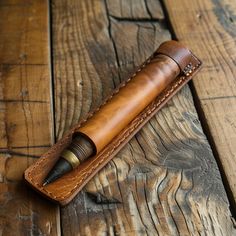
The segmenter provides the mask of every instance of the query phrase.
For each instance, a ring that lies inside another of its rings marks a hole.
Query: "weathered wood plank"
[[[24,1],[16,0],[0,2],[0,101],[0,207],[0,235],[56,235],[60,234],[59,220],[59,212],[58,207],[52,205],[43,199],[26,187],[22,181],[23,171],[53,143],[53,126],[51,106],[51,93],[49,59],[48,22],[48,2],[43,0],[26,0]]]
[[[189,88],[187,86],[169,102],[167,106],[152,119],[107,166],[94,177],[80,194],[67,206],[62,208],[62,229],[64,235],[214,235],[231,235],[235,233],[230,217],[229,205],[215,160],[209,145],[203,132],[194,106]],[[170,39],[170,33],[159,21],[138,21],[132,17],[126,16],[113,17],[114,10],[112,1],[92,1],[54,0],[53,5],[53,43],[56,104],[56,126],[58,138],[89,111],[100,103],[103,97],[148,56],[149,56],[162,41]],[[122,1],[126,9],[130,9],[130,1]],[[144,19],[147,13],[139,17]]]
[[[113,52],[113,42],[109,39],[109,35],[104,36],[103,30],[107,31],[110,26],[106,18],[106,12],[100,8],[100,1],[93,2],[89,1],[85,2],[54,1],[52,5],[53,15],[53,47],[54,69],[55,90],[56,128],[56,135],[59,139],[65,131],[72,125],[77,123],[79,119],[84,117],[88,113],[90,109],[97,107],[101,102],[103,97],[105,97],[115,86],[119,84],[119,78],[116,59],[116,55]],[[86,9],[92,14],[91,18],[96,20],[89,21]],[[81,13],[85,17],[81,22]],[[98,78],[102,81],[98,84]],[[92,47],[94,50],[87,50]],[[100,34],[96,34],[99,30]]]
[[[219,0],[195,1],[190,4],[188,0],[183,1],[179,1],[164,0],[166,7],[177,38],[191,46],[196,53],[201,57],[204,62],[204,68],[198,79],[193,81],[194,87],[200,110],[203,112],[203,119],[206,124],[213,145],[218,155],[219,160],[223,173],[226,177],[233,197],[234,205],[236,200],[236,154],[236,101],[236,83],[235,79],[236,75],[235,65],[236,57],[236,44],[235,40],[236,34],[236,2],[228,0],[218,1]]]
[[[136,1],[130,0],[107,0],[108,6],[108,12],[111,18],[112,17],[113,17],[125,20],[132,20],[130,19],[137,20],[151,20],[155,19],[156,20],[160,20],[164,19],[164,15],[159,0],[134,0]]]

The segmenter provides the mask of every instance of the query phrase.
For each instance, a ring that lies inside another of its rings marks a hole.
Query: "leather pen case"
[[[24,176],[27,183],[34,189],[47,198],[61,205],[65,205],[69,203],[91,178],[114,157],[117,153],[142,127],[157,111],[161,109],[174,94],[178,91],[198,72],[201,67],[201,61],[188,49],[177,41],[168,41],[161,44],[159,48],[136,70],[135,73],[117,87],[109,97],[95,110],[89,113],[85,119],[80,121],[77,125],[67,132],[65,136],[55,144],[33,164],[25,171]],[[87,136],[93,143],[96,150],[95,154],[84,161],[76,168],[50,184],[43,186],[42,184],[45,178],[57,161],[61,153],[71,142],[74,135],[79,132]]]

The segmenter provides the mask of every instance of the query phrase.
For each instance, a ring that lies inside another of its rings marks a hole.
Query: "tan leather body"
[[[119,92],[93,115],[78,131],[86,135],[95,145],[97,153],[101,151],[115,136],[119,134],[121,130],[125,128],[141,111],[153,101],[155,97],[161,93],[178,75],[180,73],[180,69],[177,63],[169,57],[158,53],[144,69],[137,73],[137,74],[132,80],[128,82],[126,86],[121,88]]]

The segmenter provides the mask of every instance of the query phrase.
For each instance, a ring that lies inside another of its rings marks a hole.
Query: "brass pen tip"
[[[93,148],[92,144],[83,137],[78,136],[73,139],[73,140],[70,145],[69,148],[66,149],[60,154],[59,158],[44,180],[43,184],[42,185],[43,187],[50,183],[54,182],[56,180],[65,174],[69,172],[75,168],[80,164],[80,160],[84,160],[93,154]]]

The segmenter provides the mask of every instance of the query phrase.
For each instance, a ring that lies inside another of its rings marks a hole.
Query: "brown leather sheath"
[[[160,45],[153,55],[144,62],[136,71],[132,76],[125,81],[117,88],[113,92],[96,110],[88,114],[87,118],[70,130],[67,135],[51,147],[48,152],[43,155],[32,165],[25,171],[24,177],[28,184],[40,193],[49,199],[63,205],[68,204],[91,178],[116,155],[116,154],[141,128],[176,92],[194,76],[201,66],[201,61],[195,56],[183,45],[175,41],[169,41]],[[43,187],[42,182],[57,160],[61,152],[68,146],[76,132],[84,133],[93,143],[96,149],[96,154],[80,164],[77,168],[50,184]]]

